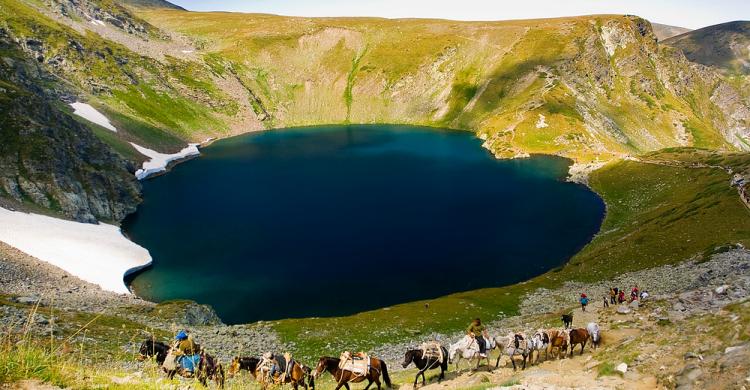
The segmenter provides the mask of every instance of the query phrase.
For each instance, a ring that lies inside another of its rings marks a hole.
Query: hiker
[[[640,293],[640,297],[641,301],[642,301],[649,297],[649,295],[648,291],[645,290]]]
[[[489,337],[485,328],[482,324],[480,318],[475,318],[472,322],[467,330],[468,335],[476,340],[479,347],[479,353],[482,358],[486,358],[486,339],[484,339]]]
[[[195,372],[200,359],[199,350],[199,346],[193,340],[192,336],[189,336],[187,330],[180,330],[175,337],[174,353],[177,358],[177,361],[184,370],[190,372]]]
[[[617,294],[617,289],[611,287],[609,291],[609,303],[614,304],[616,304]]]
[[[582,307],[582,311],[585,311],[586,309],[587,303],[588,305],[589,300],[586,294],[584,293],[582,293],[580,297],[580,302]]]
[[[631,302],[637,300],[639,295],[639,290],[637,286],[638,285],[634,285],[631,290],[631,298],[630,300]]]
[[[607,294],[606,293],[603,297],[603,308],[608,308],[609,306],[609,298]]]
[[[618,299],[618,303],[622,304],[623,303],[624,303],[626,299],[625,296],[625,292],[622,290],[619,291]]]

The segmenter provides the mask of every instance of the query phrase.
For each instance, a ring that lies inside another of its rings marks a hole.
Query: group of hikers
[[[608,292],[603,297],[603,307],[608,308],[610,304],[615,305],[617,304],[630,303],[637,301],[646,299],[649,295],[648,291],[641,291],[637,285],[633,285],[630,290],[630,294],[627,298],[625,290],[617,287],[611,287]],[[579,302],[581,305],[582,311],[586,311],[586,308],[590,302],[590,300],[585,292],[580,294]]]

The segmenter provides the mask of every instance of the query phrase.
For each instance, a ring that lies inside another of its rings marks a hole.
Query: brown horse
[[[238,374],[242,370],[246,370],[252,374],[254,378],[255,376],[257,367],[261,359],[254,357],[234,357],[228,368],[227,373],[230,378]]]
[[[568,344],[568,338],[567,338],[564,330],[562,331],[554,329],[546,331],[550,339],[550,354],[554,357],[559,359],[560,356],[564,356],[567,352]]]
[[[331,357],[321,357],[317,365],[313,374],[314,378],[326,371],[332,375],[337,383],[335,390],[345,387],[348,390],[350,390],[349,382],[358,383],[367,379],[368,383],[364,390],[368,390],[372,383],[376,383],[378,389],[381,389],[380,375],[382,374],[386,387],[391,388],[392,386],[385,361],[372,357],[369,372],[365,375],[358,375],[350,371],[339,368],[340,359]]]
[[[586,344],[589,338],[589,332],[585,329],[579,328],[577,329],[572,329],[569,334],[570,336],[570,356],[572,357],[575,346],[579,344],[581,345],[581,356]]]

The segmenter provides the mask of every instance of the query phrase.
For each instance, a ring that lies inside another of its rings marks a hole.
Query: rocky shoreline
[[[145,328],[173,334],[178,328],[187,328],[206,346],[224,360],[229,360],[235,353],[258,354],[264,351],[285,349],[275,332],[266,324],[261,323],[248,325],[224,325],[211,307],[187,301],[159,304],[144,300],[132,294],[119,294],[103,290],[98,286],[80,279],[58,268],[24,253],[0,241],[0,296],[10,297],[11,301],[22,305],[51,307],[60,312],[115,315],[145,325],[139,339],[150,336]],[[26,322],[29,314],[28,308],[0,304],[0,323],[5,325],[3,330],[20,330]],[[38,313],[32,324],[31,331],[40,334],[49,334],[51,327],[59,326],[52,319]],[[135,341],[122,346],[127,352],[135,353],[139,343]]]
[[[97,286],[79,279],[58,268],[27,255],[5,244],[0,242],[0,295],[13,296],[17,303],[30,304],[53,305],[63,311],[77,311],[91,313],[112,313],[166,332],[172,332],[181,327],[187,327],[206,345],[222,359],[228,360],[236,354],[255,355],[271,350],[279,351],[288,349],[268,324],[224,325],[210,307],[189,302],[181,302],[179,310],[168,316],[161,316],[161,306],[129,294],[117,294],[105,291]],[[530,317],[571,310],[577,306],[577,297],[582,291],[591,295],[593,305],[601,306],[601,299],[611,285],[626,288],[634,284],[649,292],[653,300],[665,299],[676,302],[673,308],[659,315],[671,321],[678,321],[690,315],[718,310],[729,303],[748,298],[750,294],[750,251],[739,246],[714,255],[707,261],[689,260],[681,264],[664,266],[623,274],[611,280],[592,283],[568,283],[557,289],[540,289],[521,298],[520,315],[504,318],[488,324],[491,334],[504,334],[513,330],[528,330]],[[391,362],[400,361],[406,348],[412,348],[424,341],[437,339],[448,345],[463,335],[460,331],[452,334],[427,334],[418,336],[409,343],[386,344],[369,351]],[[0,322],[5,324],[22,323],[28,311],[4,305],[0,311]],[[42,318],[37,321],[40,333],[48,330],[49,320]],[[138,345],[134,342],[122,347],[133,353]],[[393,371],[401,370],[400,366],[393,366]]]

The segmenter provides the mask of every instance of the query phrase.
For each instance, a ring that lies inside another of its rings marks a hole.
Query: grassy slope
[[[119,141],[110,135],[102,138],[122,153],[121,141],[132,141],[164,151],[178,150],[188,141],[202,140],[209,136],[225,136],[227,128],[224,118],[230,118],[237,113],[237,105],[214,85],[209,67],[200,64],[171,58],[161,62],[139,55],[120,45],[92,33],[80,33],[43,15],[35,7],[36,3],[27,4],[18,1],[0,0],[0,17],[2,24],[18,40],[34,39],[44,42],[44,59],[60,56],[65,59],[65,66],[53,69],[54,73],[89,96],[85,99],[106,112],[120,128]],[[84,49],[79,51],[71,42],[75,42]],[[103,7],[117,7],[104,1]],[[103,91],[99,86],[107,86]]]
[[[404,123],[470,129],[489,139],[487,146],[499,156],[511,156],[520,152],[561,154],[579,160],[610,159],[617,155],[645,152],[678,145],[675,123],[683,122],[695,129],[691,145],[713,148],[728,148],[719,131],[724,118],[709,99],[717,81],[695,77],[684,95],[666,86],[691,71],[685,62],[675,61],[673,49],[657,47],[651,34],[641,35],[645,22],[637,18],[610,16],[474,23],[439,20],[392,20],[372,18],[297,18],[255,14],[144,11],[139,14],[154,25],[185,34],[201,44],[206,62],[230,64],[270,111],[273,127],[352,122]],[[605,51],[602,35],[603,28],[621,35],[626,43],[618,46],[611,58]],[[537,128],[540,113],[546,117],[549,127]]]
[[[623,272],[677,262],[709,252],[722,245],[740,243],[750,246],[750,212],[739,200],[736,190],[728,186],[729,175],[721,169],[676,167],[629,161],[615,163],[593,174],[591,184],[608,205],[608,212],[600,234],[565,266],[521,284],[506,287],[485,289],[451,295],[434,300],[415,302],[340,318],[278,320],[274,325],[286,341],[295,341],[298,355],[310,359],[322,353],[333,353],[344,348],[367,349],[383,343],[412,340],[415,335],[433,332],[451,332],[463,329],[468,319],[478,315],[485,319],[493,319],[516,312],[518,302],[523,294],[540,287],[552,287],[571,280],[604,280]],[[734,167],[738,171],[750,169],[750,155],[721,155],[691,149],[668,151],[651,155],[648,159],[698,161]]]

